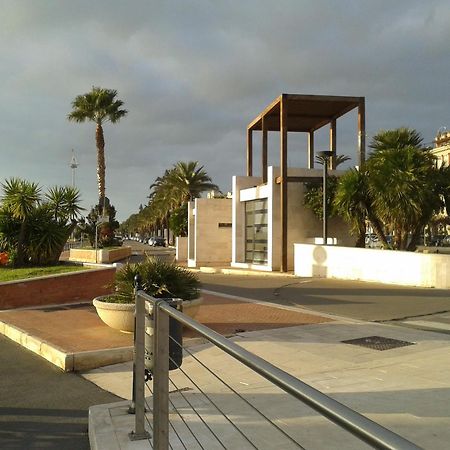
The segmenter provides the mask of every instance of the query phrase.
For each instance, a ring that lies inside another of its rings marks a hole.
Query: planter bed
[[[111,293],[112,289],[111,286],[114,280],[115,271],[115,267],[109,267],[100,269],[92,269],[84,271],[61,274],[50,275],[29,279],[0,283],[0,309],[11,309],[34,306],[71,303],[90,301],[97,296]]]
[[[85,248],[75,249],[70,249],[69,261],[85,262],[90,263],[110,263],[124,259],[131,256],[131,247],[126,246],[122,247],[111,248],[97,249],[99,250]]]

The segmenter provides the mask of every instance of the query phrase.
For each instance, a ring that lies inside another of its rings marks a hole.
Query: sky
[[[224,193],[230,190],[233,175],[246,175],[246,127],[268,104],[282,93],[365,96],[367,143],[380,130],[405,126],[418,129],[427,144],[432,142],[439,128],[450,125],[450,8],[447,0],[276,0],[127,0],[0,0],[0,182],[11,177],[19,177],[39,183],[43,188],[73,183],[70,165],[72,148],[79,165],[75,172],[75,184],[80,189],[83,206],[88,209],[97,202],[95,127],[93,123],[76,124],[67,120],[73,99],[97,86],[116,90],[129,114],[118,123],[105,125],[106,193],[117,210],[120,222],[147,203],[150,185],[177,161],[198,161]],[[351,156],[350,166],[356,164],[356,115],[355,111],[337,122],[337,152]],[[289,136],[289,166],[306,167],[306,135]],[[269,136],[269,164],[278,164],[278,136],[272,132]],[[326,127],[316,137],[316,149],[328,149]],[[256,134],[254,159],[258,160],[259,138]]]

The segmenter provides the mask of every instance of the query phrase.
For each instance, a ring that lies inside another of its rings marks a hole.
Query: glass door
[[[267,199],[260,200],[254,200],[245,202],[245,214],[246,218],[245,237],[245,262],[256,264],[267,264],[268,227],[267,206]]]

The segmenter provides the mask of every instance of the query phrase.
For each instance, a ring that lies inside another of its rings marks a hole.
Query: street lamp
[[[327,197],[327,181],[328,167],[329,159],[335,154],[331,151],[322,151],[317,153],[320,158],[323,159],[323,245],[327,245],[327,234],[328,218]]]
[[[72,156],[70,164],[70,168],[72,169],[72,187],[75,187],[75,169],[77,169],[78,165],[78,163],[75,157],[74,151],[72,148]]]

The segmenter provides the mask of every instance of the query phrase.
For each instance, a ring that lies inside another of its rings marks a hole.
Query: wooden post
[[[329,150],[334,153],[333,154],[329,160],[329,168],[332,169],[336,169],[336,119],[333,119],[330,123],[330,135]]]
[[[263,183],[267,183],[267,138],[268,138],[265,118],[263,115],[262,120],[262,175]]]
[[[253,141],[253,136],[252,131],[251,129],[247,129],[247,176],[252,176],[253,174],[253,145],[252,147]]]
[[[285,96],[281,95],[280,114],[280,155],[281,177],[280,194],[281,212],[280,216],[281,222],[280,226],[281,236],[281,261],[280,272],[287,272],[287,205],[288,204],[287,191],[288,186],[287,179],[287,106]]]
[[[364,167],[365,159],[365,135],[366,131],[365,126],[365,100],[366,99],[362,98],[358,106],[358,163],[360,168]]]
[[[314,132],[313,130],[308,132],[308,169],[313,169],[314,167],[314,156],[315,158],[314,151]]]

